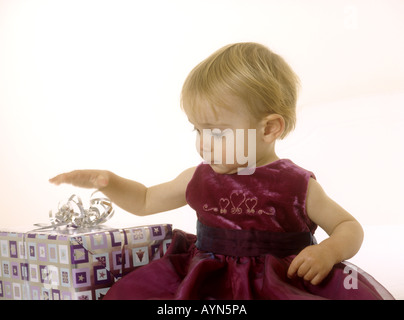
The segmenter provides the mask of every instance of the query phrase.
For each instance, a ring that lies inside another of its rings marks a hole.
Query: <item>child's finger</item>
[[[309,278],[311,274],[310,273],[310,266],[307,262],[303,262],[299,267],[296,273],[297,273],[298,276],[302,278]]]
[[[296,256],[291,263],[288,269],[287,275],[289,278],[293,278],[295,274],[296,274],[299,269],[299,268],[304,261],[302,258],[301,260],[299,256]]]
[[[76,185],[82,185],[85,181],[86,180],[82,172],[76,170],[71,172],[65,173],[60,174],[50,179],[49,178],[49,182],[59,185],[63,183],[66,183]],[[89,180],[87,177],[87,182],[88,184]]]
[[[80,176],[77,171],[71,171],[73,172],[63,173],[58,175],[54,177],[49,180],[50,182],[58,185],[64,183],[70,183],[72,184],[80,179]]]
[[[65,174],[60,174],[56,176],[48,180],[50,181],[48,182],[58,185],[62,183],[63,183],[63,175]]]
[[[95,170],[76,170],[74,171],[60,174],[50,179],[49,178],[49,182],[59,185],[63,183],[67,183],[76,186],[86,188],[102,188],[107,186],[109,181],[107,176],[102,174],[102,172]]]
[[[320,274],[319,272],[312,280],[311,278],[311,283],[312,285],[316,285],[320,284],[325,277],[325,276]]]
[[[97,186],[97,178],[99,173],[97,171],[89,170],[76,170],[71,172],[64,174],[64,181],[65,183],[69,183],[75,186],[86,188],[96,188]]]
[[[310,282],[314,280],[317,276],[317,272],[312,268],[310,268],[310,269],[306,271],[302,277],[303,277],[303,279]]]

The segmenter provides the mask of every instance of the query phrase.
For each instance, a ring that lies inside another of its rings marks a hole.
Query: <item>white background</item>
[[[279,155],[313,171],[328,194],[349,211],[364,225],[372,227],[403,226],[404,164],[403,138],[404,129],[404,2],[400,0],[291,1],[235,0],[194,1],[190,0],[150,1],[0,0],[0,192],[1,228],[47,221],[49,210],[57,207],[58,202],[77,192],[87,201],[91,191],[66,186],[54,187],[47,180],[58,173],[75,169],[93,168],[106,169],[149,186],[172,179],[185,169],[201,161],[194,148],[194,134],[179,106],[180,89],[189,71],[212,52],[229,43],[244,41],[260,42],[283,56],[301,78],[302,88],[298,105],[298,125],[296,131],[277,145]],[[195,232],[195,214],[188,206],[177,210],[144,218],[134,216],[118,208],[111,223],[123,226],[168,222],[177,228]]]

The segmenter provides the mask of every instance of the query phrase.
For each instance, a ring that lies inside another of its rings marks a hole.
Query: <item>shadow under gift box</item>
[[[172,224],[160,224],[162,225],[142,226],[120,229],[101,226],[90,229],[62,229],[21,231],[11,230],[0,230],[0,299],[20,299],[31,300],[44,299],[57,300],[61,299],[86,300],[102,299],[112,284],[131,271],[163,256],[171,242],[172,232]]]

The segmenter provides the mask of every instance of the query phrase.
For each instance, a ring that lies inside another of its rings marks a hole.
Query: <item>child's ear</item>
[[[284,119],[281,115],[277,114],[272,114],[267,116],[262,120],[263,128],[263,140],[266,142],[272,142],[279,138],[281,136],[285,129],[285,123]]]

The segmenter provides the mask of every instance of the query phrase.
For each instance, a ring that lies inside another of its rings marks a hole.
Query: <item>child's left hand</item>
[[[318,285],[329,273],[332,269],[335,263],[335,259],[329,249],[324,247],[320,244],[321,245],[313,245],[309,246],[304,249],[294,258],[289,267],[287,275],[291,279],[295,274],[314,285]]]

